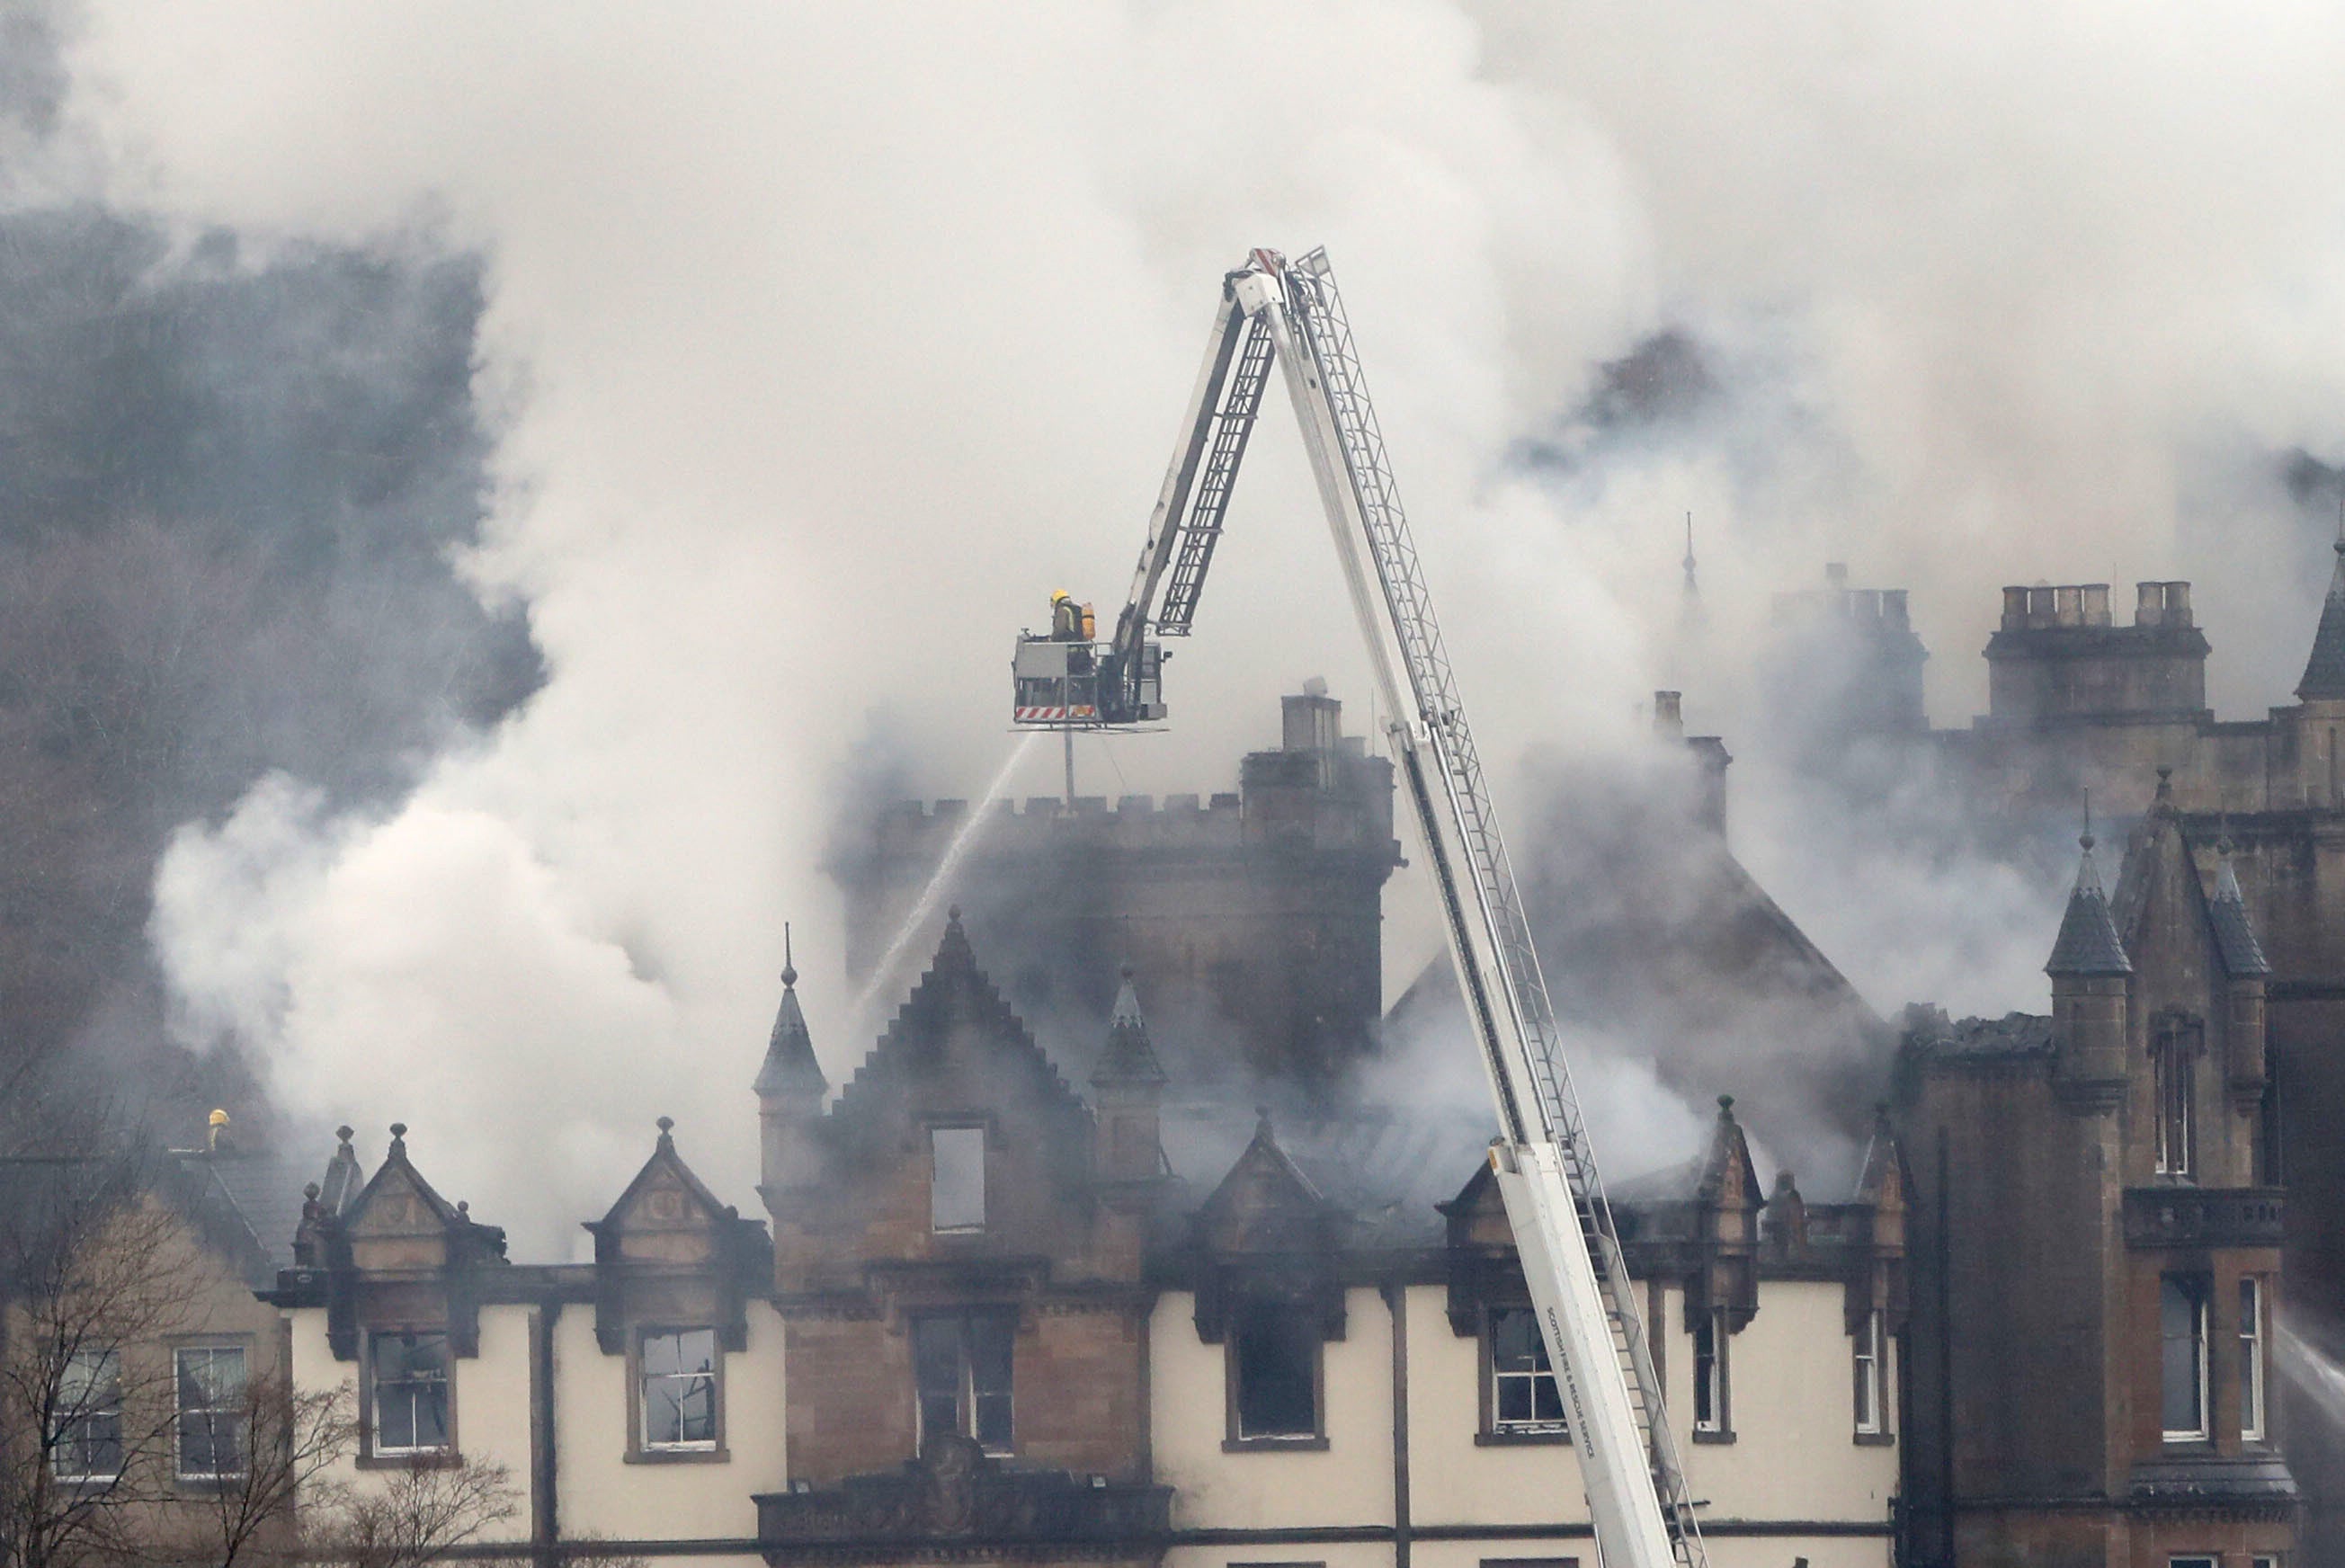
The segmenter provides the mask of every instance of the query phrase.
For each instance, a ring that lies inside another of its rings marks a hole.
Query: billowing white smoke
[[[2278,699],[2290,617],[2317,596],[2318,553],[2267,494],[2217,480],[2270,446],[2333,443],[2345,374],[2338,19],[2309,10],[2249,28],[2187,7],[1666,5],[1599,15],[1433,3],[663,9],[222,4],[181,12],[97,0],[74,53],[69,119],[108,197],[252,233],[364,238],[421,225],[490,256],[492,308],[481,372],[509,410],[492,541],[468,565],[484,594],[523,598],[551,671],[543,693],[479,751],[442,758],[405,808],[378,821],[319,821],[297,781],[270,781],[228,823],[190,826],[163,875],[155,936],[197,1031],[233,1028],[267,1048],[292,1108],[376,1127],[404,1118],[421,1168],[541,1256],[616,1193],[664,1111],[718,1189],[747,1201],[754,1132],[746,1096],[774,1000],[783,919],[797,921],[805,1001],[835,1078],[851,1070],[832,895],[816,865],[842,760],[876,707],[933,744],[921,788],[969,794],[1001,757],[1007,636],[1061,584],[1113,609],[1222,272],[1254,244],[1332,248],[1491,756],[1540,741],[1611,745],[1667,663],[1680,513],[1701,517],[1712,621],[1712,717],[1767,594],[1846,554],[1872,582],[1912,583],[1946,716],[1968,711],[1995,581],[2200,574],[2206,619],[2254,650],[2253,702]],[[1317,673],[1364,708],[1365,685],[1282,411],[1259,440],[1195,640],[1172,668],[1173,733],[1085,755],[1090,789],[1214,788],[1284,686]],[[1599,448],[1566,484],[1522,478],[1505,455],[1580,399],[1593,366],[1670,321],[1713,344],[1728,398],[1717,441]],[[1392,973],[1405,981],[1433,945],[1404,887]],[[2221,536],[2224,564],[2184,546]]]

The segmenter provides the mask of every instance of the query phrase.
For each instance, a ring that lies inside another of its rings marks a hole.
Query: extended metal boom
[[[1497,1108],[1502,1136],[1490,1155],[1553,1367],[1557,1368],[1605,1568],[1704,1568],[1704,1556],[1643,1327],[1562,1051],[1555,1017],[1434,609],[1406,522],[1341,301],[1323,250],[1289,266],[1274,252],[1256,251],[1248,266],[1229,277],[1189,440],[1168,477],[1142,574],[1165,552],[1164,529],[1202,463],[1208,477],[1214,534],[1244,442],[1244,426],[1223,445],[1233,419],[1250,425],[1261,388],[1247,392],[1244,369],[1275,357],[1282,366],[1386,713],[1392,744],[1443,905],[1450,948]],[[1237,379],[1225,376],[1238,326],[1251,324]],[[1201,579],[1213,540],[1205,537],[1195,571]],[[1224,382],[1233,389],[1225,403],[1213,389]]]

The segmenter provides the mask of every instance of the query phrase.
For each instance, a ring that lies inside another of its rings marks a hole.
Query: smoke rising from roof
[[[1653,685],[1683,684],[1695,726],[1739,733],[1767,597],[1833,557],[1915,592],[1941,722],[1974,709],[1998,581],[2196,575],[2230,706],[2281,695],[2321,588],[2324,533],[2286,494],[2280,453],[2344,460],[2345,238],[2337,231],[2344,20],[2311,11],[2238,22],[2191,8],[1758,6],[1577,17],[1528,5],[1189,4],[899,12],[817,5],[704,14],[233,3],[176,13],[97,0],[75,29],[50,177],[188,232],[227,225],[259,247],[372,245],[419,222],[484,268],[476,388],[502,415],[485,533],[460,560],[485,604],[525,604],[547,683],[483,741],[443,749],[404,798],[345,809],[298,770],[184,835],[161,879],[155,939],[196,1033],[246,1040],[301,1111],[414,1124],[418,1163],[538,1254],[617,1188],[667,1110],[720,1193],[746,1196],[754,1127],[744,1098],[776,996],[782,919],[797,921],[804,1002],[836,1081],[865,1043],[841,1038],[834,899],[816,868],[838,770],[870,714],[921,740],[922,793],[969,794],[1001,757],[1006,640],[1061,584],[1112,611],[1223,271],[1254,243],[1327,244],[1339,267],[1488,756],[1552,744],[1597,760],[1643,744],[1630,714]],[[1198,627],[1167,675],[1174,728],[1083,759],[1134,790],[1208,788],[1274,692],[1318,672],[1358,702],[1366,690],[1284,410],[1270,411]],[[1890,833],[1868,838],[1903,878],[1819,880],[1751,768],[1739,779],[1737,845],[1852,976],[2028,975],[2000,953],[1918,959],[1879,935],[1938,944],[1926,924],[1829,916],[1850,887],[1930,894]],[[1698,355],[1707,389],[1648,419],[1633,396],[1582,419],[1604,365],[1667,331]],[[1680,519],[1697,513],[1709,652],[1677,645]],[[1437,944],[1418,890],[1395,885],[1392,974],[1406,977]]]

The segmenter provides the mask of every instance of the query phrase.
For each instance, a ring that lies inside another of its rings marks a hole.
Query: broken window
[[[2168,1442],[2205,1440],[2208,1434],[2207,1289],[2202,1280],[2167,1275],[2161,1280],[2160,1295],[2162,1431]]]
[[[246,1468],[246,1355],[241,1347],[184,1347],[175,1351],[176,1407],[175,1422],[176,1474],[182,1480],[215,1480],[244,1474]]]
[[[931,1228],[938,1232],[982,1230],[986,1218],[985,1166],[985,1129],[976,1127],[946,1127],[931,1128]]]
[[[1876,1436],[1885,1432],[1885,1340],[1883,1314],[1879,1309],[1865,1312],[1854,1339],[1854,1431],[1860,1436]]]
[[[371,1405],[372,1415],[372,1452],[377,1454],[416,1454],[445,1452],[450,1446],[449,1349],[444,1332],[376,1332],[369,1335]]]
[[[1014,1316],[1006,1312],[980,1312],[919,1318],[912,1325],[920,1440],[923,1450],[937,1434],[952,1433],[975,1440],[990,1454],[1012,1452],[1012,1384]]]
[[[1490,1431],[1497,1433],[1567,1435],[1568,1430],[1559,1386],[1551,1367],[1536,1313],[1528,1307],[1492,1308],[1488,1315],[1488,1362],[1491,1383],[1489,1401]]]
[[[1233,1438],[1239,1442],[1310,1439],[1320,1436],[1319,1388],[1321,1335],[1304,1309],[1283,1303],[1256,1302],[1242,1310],[1233,1322],[1225,1352],[1230,1371]]]
[[[1728,1381],[1726,1347],[1729,1336],[1723,1309],[1707,1311],[1695,1320],[1692,1339],[1692,1369],[1694,1401],[1693,1430],[1697,1433],[1725,1434],[1729,1429],[1727,1421]]]
[[[58,1378],[50,1445],[50,1471],[55,1481],[78,1482],[110,1482],[120,1476],[123,1454],[122,1408],[118,1353],[111,1349],[86,1349],[72,1353]]]
[[[641,1431],[644,1449],[663,1452],[710,1452],[717,1446],[717,1353],[714,1330],[703,1329],[646,1333],[641,1340]]]
[[[2263,1322],[2263,1295],[2259,1279],[2244,1278],[2239,1280],[2239,1315],[2238,1328],[2239,1354],[2240,1434],[2243,1441],[2257,1442],[2265,1439],[2266,1375]]]
[[[2195,1089],[2195,1067],[2201,1028],[2197,1020],[2178,1017],[2161,1020],[2152,1049],[2154,1095],[2157,1107],[2156,1169],[2160,1175],[2188,1178],[2194,1169],[2193,1104]]]

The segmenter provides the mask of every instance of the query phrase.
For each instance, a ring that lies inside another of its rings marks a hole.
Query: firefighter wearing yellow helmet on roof
[[[1051,595],[1052,640],[1075,642],[1085,641],[1082,609],[1065,590],[1057,590]]]

